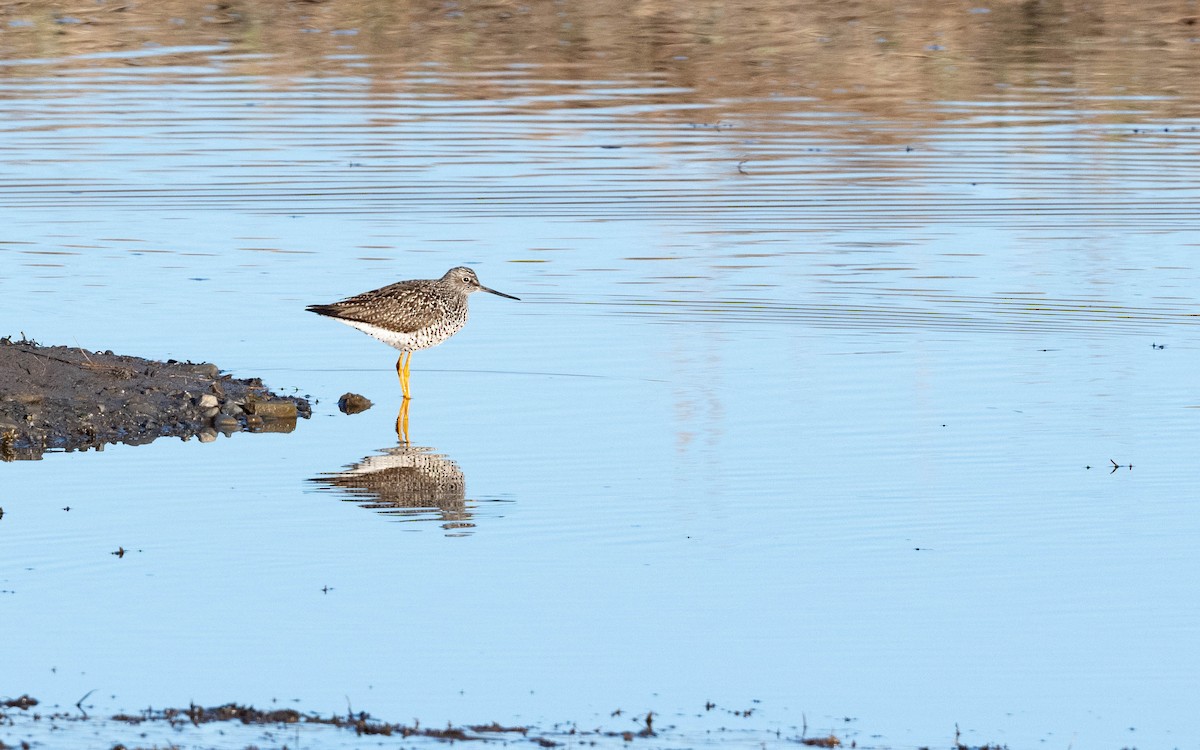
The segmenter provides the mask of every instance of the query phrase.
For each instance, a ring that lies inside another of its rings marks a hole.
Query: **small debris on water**
[[[34,706],[38,705],[39,701],[35,698],[33,698],[26,694],[22,694],[19,698],[4,700],[0,705],[9,708],[18,708],[22,710],[26,710]]]

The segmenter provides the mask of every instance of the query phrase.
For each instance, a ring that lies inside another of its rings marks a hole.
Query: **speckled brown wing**
[[[442,300],[428,291],[429,281],[404,281],[360,294],[332,304],[307,306],[306,310],[337,319],[356,321],[382,327],[401,333],[412,333],[438,323],[444,314]]]

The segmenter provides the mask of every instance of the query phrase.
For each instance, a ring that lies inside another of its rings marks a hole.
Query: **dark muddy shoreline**
[[[312,416],[307,399],[273,394],[258,378],[240,379],[221,373],[216,364],[153,360],[62,346],[42,346],[33,341],[4,338],[0,340],[0,460],[40,459],[46,451],[98,450],[113,443],[144,444],[161,437],[197,438],[203,442],[214,440],[219,432],[289,432],[295,428],[297,418]]]
[[[378,747],[386,737],[392,747],[398,741],[414,747],[461,743],[477,746],[643,748],[690,746],[694,744],[672,724],[662,725],[655,711],[629,712],[618,709],[585,721],[559,721],[549,728],[523,724],[507,725],[496,722],[426,726],[417,718],[410,723],[387,721],[349,707],[344,714],[324,714],[285,708],[263,710],[235,702],[209,708],[193,704],[185,708],[145,709],[135,712],[89,714],[88,693],[72,707],[48,707],[26,693],[15,699],[0,699],[0,749],[46,745],[46,738],[82,737],[86,733],[105,738],[101,746],[121,750],[191,747],[229,750],[236,748],[282,747]],[[705,747],[730,742],[738,746],[761,747],[764,739],[800,747],[859,747],[857,741],[823,734],[809,738],[804,727],[796,734],[727,725],[721,717],[749,719],[752,711],[727,710],[708,702],[702,711],[718,719],[718,726],[704,732]],[[968,746],[955,741],[954,750],[1002,750],[1001,745]],[[202,729],[212,724],[220,725],[217,739]],[[352,732],[356,741],[347,742]]]

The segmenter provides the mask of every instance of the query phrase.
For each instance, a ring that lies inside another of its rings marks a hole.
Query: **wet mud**
[[[359,737],[423,738],[446,742],[505,742],[510,738],[517,738],[542,747],[555,747],[582,742],[593,745],[607,737],[626,743],[638,738],[649,738],[658,736],[652,727],[653,712],[634,718],[640,729],[617,731],[600,729],[584,730],[573,724],[546,731],[530,726],[509,726],[495,722],[439,727],[422,726],[419,719],[410,724],[380,720],[366,713],[349,710],[346,714],[324,715],[288,709],[261,710],[250,706],[232,703],[214,707],[191,705],[186,708],[147,709],[134,713],[120,713],[109,716],[93,716],[88,714],[81,698],[75,709],[38,711],[39,701],[26,694],[17,699],[0,702],[0,725],[35,739],[40,729],[51,729],[59,736],[73,723],[94,727],[98,724],[107,724],[119,734],[119,726],[144,729],[150,726],[165,726],[177,732],[213,723],[266,727],[285,731],[288,726],[304,725],[352,731]],[[110,747],[126,749],[143,746],[145,734],[138,730],[129,744],[118,741]],[[0,748],[32,746],[28,739],[16,739],[21,745],[8,745],[0,738]],[[169,747],[179,747],[174,741]]]
[[[148,708],[132,713],[88,714],[87,693],[73,707],[49,706],[26,694],[11,700],[0,699],[0,748],[47,746],[45,738],[81,737],[84,733],[97,732],[113,750],[190,747],[198,749],[260,748],[264,739],[271,747],[377,747],[381,739],[407,740],[407,745],[420,748],[424,739],[435,745],[466,742],[482,746],[501,744],[546,747],[644,748],[733,745],[739,747],[781,746],[866,749],[892,747],[876,735],[869,741],[854,737],[862,730],[809,736],[807,722],[801,727],[755,727],[751,710],[731,710],[709,702],[693,718],[709,714],[718,724],[703,730],[687,730],[672,724],[660,726],[656,712],[628,712],[620,709],[582,721],[559,721],[550,726],[500,724],[496,722],[425,726],[418,718],[409,723],[387,721],[348,707],[346,713],[324,714],[285,708],[261,709],[233,702],[209,708],[193,704],[183,708]],[[917,747],[948,746],[958,750],[1008,750],[1003,744],[965,744],[956,724],[953,741]],[[203,727],[219,725],[217,745]],[[347,743],[349,732],[358,738]],[[743,720],[729,725],[730,718]],[[302,744],[300,728],[305,728]]]
[[[221,433],[241,432],[291,432],[299,419],[312,416],[307,399],[274,394],[257,378],[240,379],[221,373],[216,364],[153,360],[62,346],[42,346],[33,341],[0,338],[0,460],[40,459],[46,451],[99,449],[113,443],[142,444],[167,436],[211,442]]]
[[[112,721],[136,726],[146,722],[163,722],[176,726],[190,724],[194,726],[215,722],[237,722],[248,725],[255,724],[266,725],[303,723],[326,725],[353,730],[358,735],[396,736],[405,738],[414,736],[450,740],[484,739],[483,735],[494,735],[510,733],[528,734],[528,727],[506,727],[495,723],[462,727],[422,728],[419,724],[409,725],[378,720],[363,712],[329,716],[301,712],[291,709],[260,710],[250,706],[229,703],[215,708],[192,705],[187,708],[150,709],[134,714],[117,714],[112,717]]]

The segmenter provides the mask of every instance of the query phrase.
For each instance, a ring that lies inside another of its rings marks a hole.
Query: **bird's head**
[[[474,270],[466,267],[455,267],[446,272],[441,281],[462,292],[468,294],[479,291],[488,292],[495,295],[519,301],[519,298],[483,286],[478,279]]]

